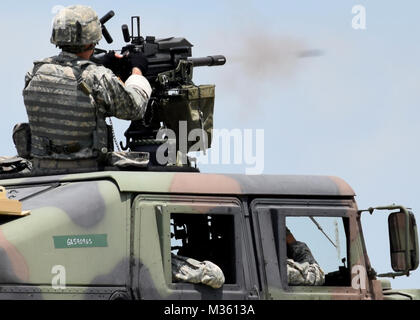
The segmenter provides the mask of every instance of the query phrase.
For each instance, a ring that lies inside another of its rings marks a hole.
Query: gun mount
[[[207,140],[204,134],[199,137],[204,150],[210,147],[214,99],[214,84],[211,89],[206,86],[196,86],[193,82],[193,68],[204,66],[218,66],[226,64],[226,58],[222,55],[218,55],[203,57],[192,57],[192,45],[187,39],[180,37],[171,37],[159,39],[153,36],[142,37],[140,33],[140,16],[132,16],[131,21],[131,33],[126,23],[121,27],[124,41],[128,43],[121,50],[122,57],[115,65],[111,67],[112,71],[124,81],[129,77],[131,69],[128,59],[129,55],[136,52],[142,52],[148,62],[148,70],[143,74],[151,84],[153,91],[147,107],[145,117],[141,120],[133,121],[125,133],[126,145],[120,144],[122,150],[140,151],[149,152],[152,164],[157,165],[155,154],[158,147],[167,141],[167,138],[157,139],[160,130],[169,129],[176,133],[176,152],[180,151],[179,134],[179,121],[186,121],[189,130],[200,128],[207,133]],[[111,10],[101,19],[103,35],[107,42],[111,43],[112,39],[104,25],[115,14]],[[107,51],[96,48],[91,60],[102,65]],[[189,116],[189,110],[195,109],[197,116]],[[204,123],[211,123],[211,128],[205,127]],[[197,123],[193,123],[192,118],[196,118]],[[184,155],[188,150],[181,150]],[[188,147],[193,143],[187,142]]]

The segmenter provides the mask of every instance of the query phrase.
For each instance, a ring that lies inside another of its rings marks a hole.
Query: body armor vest
[[[90,89],[85,83],[81,77],[83,71],[91,62],[83,60],[61,61],[57,58],[53,58],[35,64],[32,78],[24,90],[23,94],[31,131],[31,156],[38,158],[65,160],[96,158],[108,147],[108,134],[104,115],[100,114],[91,95]]]

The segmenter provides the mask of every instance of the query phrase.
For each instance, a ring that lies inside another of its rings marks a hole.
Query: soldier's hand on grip
[[[113,51],[109,51],[104,57],[103,60],[103,64],[106,68],[110,69],[115,72],[116,72],[118,68],[118,64],[122,56],[117,54]]]
[[[132,52],[131,54],[130,52],[129,58],[131,65],[132,68],[139,68],[144,76],[146,73],[148,69],[148,62],[146,57],[140,52]]]

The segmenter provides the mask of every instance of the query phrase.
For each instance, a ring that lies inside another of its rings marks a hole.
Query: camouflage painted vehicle
[[[6,187],[8,199],[0,199],[0,298],[9,299],[252,299],[420,299],[420,290],[391,290],[389,281],[378,280],[368,258],[360,221],[362,212],[358,210],[353,189],[340,178],[324,176],[261,176],[227,175],[179,172],[111,171],[17,178],[0,177],[0,185]],[[286,220],[298,218],[332,218],[342,222],[347,262],[335,271],[326,273],[324,286],[288,286],[286,267]],[[389,219],[392,266],[396,272],[387,276],[407,275],[418,266],[418,243],[414,215],[403,207],[388,207],[392,212]],[[219,290],[200,284],[173,282],[171,274],[171,251],[200,260],[209,260],[219,265],[225,275],[225,283]]]
[[[2,159],[0,176],[0,299],[165,299],[184,300],[199,299],[222,300],[303,299],[420,299],[420,290],[391,290],[389,281],[380,281],[369,262],[360,221],[363,211],[358,211],[353,189],[340,178],[324,176],[226,175],[201,173],[188,162],[178,161],[176,152],[174,161],[167,166],[118,167],[114,165],[97,171],[68,169],[61,172],[29,172],[30,160]],[[161,121],[171,124],[176,133],[181,121],[188,119],[188,128],[201,128],[200,142],[208,135],[210,142],[213,122],[214,85],[195,86],[192,82],[193,66],[223,65],[226,60],[223,56],[191,57],[191,44],[183,38],[140,38],[139,17],[132,17],[132,25],[137,25],[137,36],[129,33],[126,24],[122,28],[128,52],[142,51],[150,57],[149,78],[154,87],[153,101],[149,101],[151,109],[163,107],[152,113],[147,123],[133,121],[126,133],[127,143],[122,149],[140,153],[153,154]],[[373,207],[367,211],[390,210],[389,223],[391,262],[394,272],[381,276],[409,275],[419,264],[417,230],[414,215],[403,206]],[[287,238],[291,232],[310,247],[325,275],[321,285],[289,285]],[[174,255],[213,263],[223,272],[224,284],[220,287],[182,281],[173,276]],[[329,265],[323,257],[329,242],[333,245],[332,255],[337,254],[338,260]],[[321,220],[334,223],[336,232],[336,242],[330,239]],[[310,227],[296,234],[296,227],[310,222]],[[101,19],[102,26],[114,13],[110,13]],[[314,232],[322,239],[305,239]],[[189,150],[181,150],[182,159]]]

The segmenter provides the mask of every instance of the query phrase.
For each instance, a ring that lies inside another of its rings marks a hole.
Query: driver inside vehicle
[[[288,228],[286,227],[287,258],[287,265],[288,285],[319,286],[325,284],[325,276],[324,272],[314,258],[308,246],[303,242],[297,241]]]

